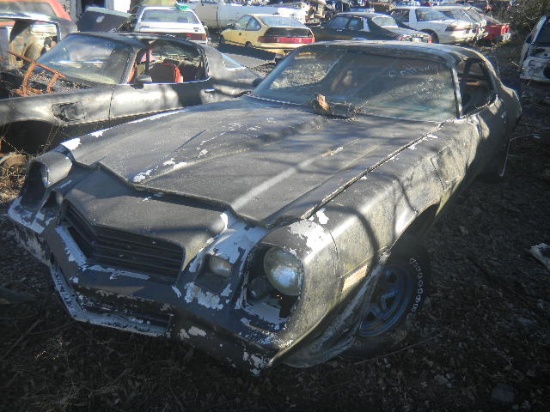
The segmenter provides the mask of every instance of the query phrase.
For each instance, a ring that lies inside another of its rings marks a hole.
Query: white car
[[[475,37],[474,40],[477,41],[481,40],[487,36],[486,28],[487,24],[487,19],[478,12],[475,8],[470,6],[450,5],[442,5],[438,6],[434,6],[433,8],[454,19],[467,21],[473,24]]]
[[[520,62],[520,78],[526,80],[531,80],[546,83],[550,83],[550,16],[542,16],[532,30],[525,40],[522,48]]]
[[[188,7],[182,8],[159,6],[144,6],[136,9],[127,26],[122,29],[125,30],[143,33],[158,34],[168,34],[202,44],[208,44],[208,36],[205,28],[195,12]]]
[[[472,42],[475,38],[475,30],[472,23],[467,22],[450,18],[441,12],[436,10],[432,7],[418,6],[400,6],[393,8],[390,14],[401,26],[425,32],[431,35],[433,43],[463,44]]]

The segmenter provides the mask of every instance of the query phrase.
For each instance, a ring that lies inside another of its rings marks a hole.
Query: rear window
[[[302,23],[293,18],[278,16],[272,15],[274,16],[263,16],[259,18],[266,26],[278,26],[299,27],[303,27]]]
[[[198,24],[201,22],[196,18],[195,14],[190,11],[163,10],[156,10],[145,10],[142,16],[141,20],[144,22],[153,22],[176,23],[183,23]]]
[[[0,12],[24,12],[37,13],[55,17],[56,15],[52,7],[48,3],[44,2],[31,2],[20,1],[16,2],[0,2]]]

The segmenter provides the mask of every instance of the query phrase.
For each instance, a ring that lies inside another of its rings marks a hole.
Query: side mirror
[[[152,79],[150,75],[146,74],[140,74],[142,75],[138,75],[135,79],[134,84],[139,87],[143,87],[144,84],[148,83],[152,83]]]
[[[226,29],[234,29],[235,27],[235,23],[229,23],[228,25],[227,23]]]

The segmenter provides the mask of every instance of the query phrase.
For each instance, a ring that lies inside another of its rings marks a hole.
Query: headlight
[[[276,248],[271,248],[266,253],[264,257],[264,269],[266,276],[275,289],[285,295],[292,296],[297,296],[300,294],[303,277],[303,267],[301,261],[294,255],[282,249]]]

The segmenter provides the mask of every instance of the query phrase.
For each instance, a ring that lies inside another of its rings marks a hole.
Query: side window
[[[478,60],[468,60],[460,63],[457,67],[457,71],[459,82],[462,104],[462,111],[464,115],[474,112],[491,102],[495,95],[494,86],[483,62]]]
[[[248,31],[256,31],[260,30],[261,26],[255,19],[251,18],[248,23],[246,29]]]
[[[398,22],[404,23],[408,23],[409,21],[409,11],[407,10],[394,10],[391,14],[392,17]]]
[[[349,23],[347,28],[350,30],[360,30],[363,28],[363,24],[362,19],[353,17],[355,18],[353,18],[350,19]]]
[[[346,26],[348,22],[348,18],[346,17],[340,16],[336,16],[330,23],[330,28],[333,29],[344,29]]]
[[[246,16],[237,21],[234,26],[235,29],[238,30],[246,30],[246,28],[251,18]]]
[[[426,21],[427,19],[427,13],[423,12],[425,11],[420,10],[416,9],[418,10],[415,10],[416,18],[416,20],[420,22],[421,21]]]

